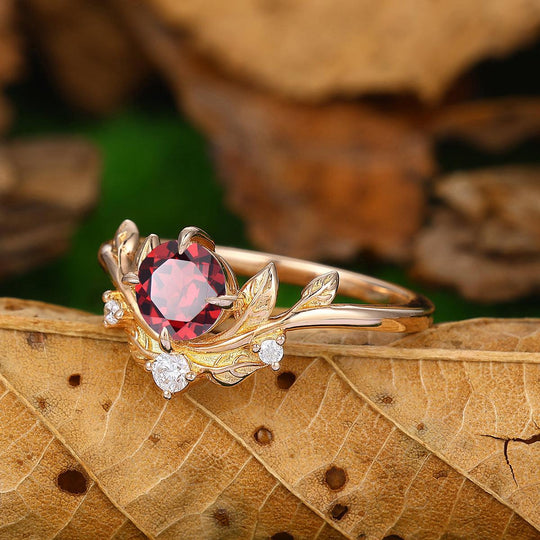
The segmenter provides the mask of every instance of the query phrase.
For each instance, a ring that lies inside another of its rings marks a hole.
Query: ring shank
[[[334,271],[339,273],[339,294],[370,303],[366,305],[335,304],[305,311],[303,322],[296,316],[296,324],[306,327],[326,327],[331,326],[352,327],[372,327],[377,330],[403,332],[417,331],[430,325],[434,307],[428,299],[403,287],[365,275],[321,264],[283,256],[235,248],[216,246],[216,252],[226,260],[235,272],[241,275],[252,275],[271,262],[275,264],[279,277],[284,282],[304,286],[312,279],[322,274]]]

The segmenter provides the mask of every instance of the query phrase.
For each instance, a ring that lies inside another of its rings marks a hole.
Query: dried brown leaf
[[[284,100],[225,76],[211,64],[195,54],[186,40],[167,30],[141,3],[136,10],[129,0],[116,0],[130,26],[171,85],[184,111],[211,140],[218,169],[226,184],[228,205],[245,221],[251,241],[265,250],[313,260],[321,258],[339,259],[352,257],[360,250],[367,250],[381,257],[402,260],[410,256],[411,242],[424,220],[427,179],[433,175],[435,167],[431,138],[408,107],[375,107],[365,101],[327,103],[314,106]],[[359,201],[356,210],[351,212],[351,201]]]
[[[489,100],[473,100],[443,107],[435,113],[428,127],[436,138],[458,138],[491,152],[502,152],[522,141],[537,136],[540,128],[540,100],[536,98],[526,98],[522,96]]]
[[[507,166],[452,173],[438,180],[435,189],[441,203],[434,213],[430,223],[419,235],[415,243],[413,271],[417,277],[429,282],[456,287],[462,295],[473,300],[486,302],[503,301],[523,297],[540,289],[540,168],[533,166]]]
[[[337,95],[354,95],[370,93],[415,92],[427,101],[440,98],[455,78],[480,60],[508,53],[538,35],[540,8],[537,2],[522,0],[459,2],[452,0],[429,2],[417,0],[404,3],[399,1],[373,2],[369,0],[336,0],[332,2],[307,2],[299,0],[230,0],[226,3],[207,0],[144,0],[156,10],[163,25],[175,30],[186,30],[199,49],[229,71],[285,95],[306,100],[322,99]]]
[[[33,41],[37,43],[41,57],[46,65],[47,73],[68,102],[90,113],[102,114],[110,113],[121,106],[148,78],[149,67],[145,58],[134,39],[119,20],[109,2],[88,0],[25,0],[24,20]]]
[[[39,139],[18,139],[2,146],[0,150],[0,232],[0,278],[6,275],[20,273],[60,255],[67,249],[77,225],[95,204],[99,194],[101,163],[99,152],[92,144],[78,137],[50,137]]]
[[[540,404],[540,322],[536,320],[476,320],[447,324],[384,346],[341,345],[289,339],[281,373],[263,369],[232,389],[204,383],[168,402],[162,399],[148,374],[131,360],[122,333],[102,330],[99,318],[43,304],[6,299],[0,307],[0,419],[0,538],[19,538],[25,535],[88,538],[158,537],[163,538],[267,538],[281,532],[297,538],[380,538],[392,534],[407,538],[540,538],[539,477],[540,450],[537,421]],[[79,471],[86,482],[81,493],[65,493],[58,487],[59,475],[67,470]]]

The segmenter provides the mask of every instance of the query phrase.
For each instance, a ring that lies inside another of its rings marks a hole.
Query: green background
[[[206,230],[220,244],[251,248],[241,221],[226,208],[223,189],[216,177],[205,140],[177,111],[171,99],[163,89],[151,88],[118,113],[99,120],[67,108],[47,86],[28,81],[12,90],[10,95],[18,112],[12,136],[44,136],[54,134],[82,134],[98,146],[103,156],[103,176],[101,197],[95,210],[86,218],[73,238],[72,249],[60,259],[29,273],[4,280],[0,285],[0,295],[36,299],[99,313],[102,308],[101,293],[110,286],[108,279],[97,263],[96,252],[101,242],[111,237],[121,221],[126,218],[134,219],[144,235],[154,232],[163,237],[175,237],[185,225],[196,225]],[[437,305],[436,320],[443,321],[485,316],[539,316],[538,303],[530,299],[499,305],[483,305],[465,301],[453,291],[426,287],[409,279],[405,270],[393,265],[376,263],[359,258],[347,267],[400,283],[420,291],[430,297]],[[440,148],[439,159],[444,170],[488,164],[492,160],[469,154],[466,148],[451,144]],[[278,302],[282,305],[289,305],[298,297],[299,289],[292,286],[282,286]],[[522,161],[533,149],[516,149],[515,160]],[[508,161],[509,156],[501,156],[494,161]]]

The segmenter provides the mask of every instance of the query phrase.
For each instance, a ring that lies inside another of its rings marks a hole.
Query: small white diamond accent
[[[157,386],[165,392],[175,393],[184,389],[189,384],[185,376],[190,370],[187,360],[183,355],[161,353],[151,364],[151,369],[154,380]]]
[[[111,326],[116,325],[123,315],[123,311],[121,305],[115,300],[108,300],[104,306],[104,320],[105,324]]]
[[[259,353],[259,358],[266,364],[271,365],[269,364],[279,363],[283,357],[283,347],[274,340],[266,340],[261,343]]]

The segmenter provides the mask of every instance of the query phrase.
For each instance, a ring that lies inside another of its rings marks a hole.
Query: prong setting
[[[172,395],[185,389],[189,383],[187,376],[191,371],[187,358],[183,354],[169,353],[161,353],[155,359],[150,366],[154,381],[159,388],[165,393]]]
[[[167,329],[168,328],[163,328],[160,333],[159,340],[160,346],[163,351],[169,353],[172,351],[172,348],[170,335]]]
[[[148,255],[152,250],[159,246],[161,242],[159,237],[155,234],[150,234],[144,241],[138,250],[135,263],[137,268],[139,268],[141,263]]]
[[[276,369],[275,366],[277,364],[279,370],[279,364],[283,357],[283,347],[276,340],[272,339],[266,339],[260,344],[260,348],[258,352],[259,357],[261,361],[268,365],[271,365],[273,369]]]
[[[229,309],[233,308],[234,304],[238,299],[239,294],[233,294],[229,295],[222,295],[214,297],[210,297],[206,298],[206,302],[213,305],[220,307],[224,309]]]
[[[128,272],[128,273],[122,276],[122,283],[131,285],[135,285],[139,284],[139,279],[137,275],[133,272]]]
[[[185,227],[180,233],[178,237],[178,253],[182,254],[192,242],[197,242],[211,251],[215,251],[215,243],[205,231],[197,227]]]

